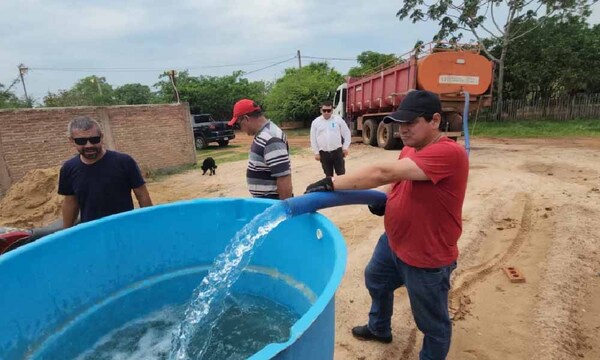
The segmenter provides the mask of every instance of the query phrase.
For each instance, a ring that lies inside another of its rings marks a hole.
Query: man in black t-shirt
[[[139,168],[134,159],[129,155],[105,149],[103,145],[103,135],[99,124],[94,120],[84,115],[71,120],[68,126],[69,140],[79,154],[65,162],[60,171],[58,193],[65,196],[62,209],[64,229],[73,226],[79,213],[82,223],[110,215],[134,209],[131,193],[133,191],[141,207],[151,206],[152,202]]]

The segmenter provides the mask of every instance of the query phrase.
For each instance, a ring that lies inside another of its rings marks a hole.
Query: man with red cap
[[[291,166],[289,154],[289,148],[286,135],[279,127],[264,116],[262,109],[257,103],[249,99],[242,99],[235,104],[233,110],[233,116],[229,123],[230,127],[237,123],[242,131],[249,135],[253,135],[254,139],[251,145],[247,173],[247,182],[249,191],[253,197],[277,199],[283,200],[293,196],[291,173]]]

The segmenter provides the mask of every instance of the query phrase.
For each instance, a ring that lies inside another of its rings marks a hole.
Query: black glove
[[[382,216],[385,214],[386,204],[384,203],[381,205],[368,205],[369,211],[373,214],[378,216]]]
[[[333,191],[334,189],[333,182],[330,176],[309,185],[306,189],[305,194],[307,193],[318,192],[322,192]]]

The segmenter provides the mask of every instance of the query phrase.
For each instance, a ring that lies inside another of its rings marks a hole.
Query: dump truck
[[[491,106],[492,97],[493,63],[481,54],[477,47],[457,46],[441,46],[437,43],[429,43],[401,56],[398,63],[361,77],[347,77],[346,82],[337,88],[334,98],[334,114],[339,115],[346,120],[354,136],[362,136],[364,144],[390,149],[397,149],[403,146],[400,136],[400,128],[398,123],[385,124],[382,120],[396,109],[406,94],[414,90],[429,90],[439,95],[442,103],[442,120],[439,129],[455,140],[462,135],[463,117],[465,106],[465,99],[469,98],[468,105],[470,114],[482,108]]]

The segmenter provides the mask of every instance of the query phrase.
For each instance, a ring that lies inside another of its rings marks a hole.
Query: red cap
[[[235,103],[233,110],[233,118],[227,123],[231,126],[233,126],[239,117],[262,109],[260,106],[252,100],[248,99],[242,99]]]

